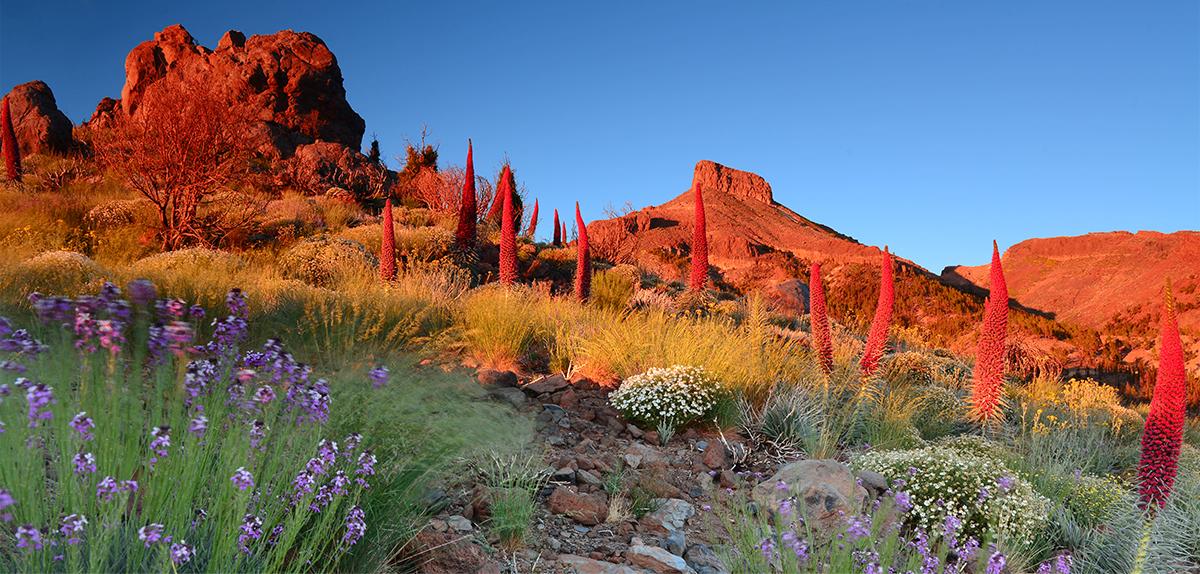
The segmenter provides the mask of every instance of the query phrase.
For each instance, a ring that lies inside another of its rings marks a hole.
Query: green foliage
[[[628,307],[634,293],[640,282],[638,271],[630,266],[620,266],[610,269],[598,271],[593,275],[590,300],[592,304],[602,309],[612,311],[623,311]]]
[[[899,487],[911,496],[913,505],[909,518],[918,527],[932,531],[945,521],[947,515],[953,515],[963,521],[963,532],[981,540],[985,538],[1020,544],[1028,543],[1044,525],[1048,501],[1034,491],[1028,482],[1015,475],[995,459],[966,451],[942,446],[931,446],[912,450],[868,452],[853,459],[854,466],[881,473],[891,481],[903,481]]]
[[[537,492],[549,481],[550,473],[541,462],[541,456],[516,454],[502,455],[493,452],[489,454],[485,462],[479,463],[479,472],[483,484],[487,487],[491,505],[490,529],[497,534],[503,545],[511,549],[520,546],[524,539],[536,509],[535,499]]]

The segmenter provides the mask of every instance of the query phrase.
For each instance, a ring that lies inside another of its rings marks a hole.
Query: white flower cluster
[[[913,506],[908,518],[920,528],[932,534],[941,534],[947,516],[952,514],[963,522],[962,533],[978,540],[1028,542],[1042,529],[1046,522],[1048,501],[1033,490],[1030,484],[990,457],[941,446],[931,446],[914,450],[868,452],[854,459],[854,467],[875,471],[888,478],[894,490],[908,492]]]
[[[665,424],[679,426],[705,415],[715,405],[719,392],[719,384],[700,367],[678,365],[667,368],[651,368],[645,372],[625,379],[617,390],[609,396],[610,403],[628,419],[655,425]]]

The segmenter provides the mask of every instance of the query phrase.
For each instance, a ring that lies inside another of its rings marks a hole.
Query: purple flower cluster
[[[87,416],[87,412],[78,412],[72,419],[69,424],[71,428],[75,430],[80,436],[82,441],[89,441],[93,439],[91,431],[95,426],[93,419]]]
[[[190,561],[194,554],[193,548],[187,544],[185,540],[181,540],[180,542],[171,544],[170,549],[170,556],[173,564],[177,566],[184,564]]]
[[[86,518],[82,515],[78,514],[72,514],[63,518],[59,529],[66,539],[67,544],[71,545],[78,544],[81,540],[80,536],[87,522]]]
[[[249,433],[249,440],[251,448],[260,450],[264,449],[263,442],[266,438],[266,434],[269,428],[262,420],[256,420],[251,423],[251,427]]]
[[[47,350],[48,347],[32,337],[26,329],[13,329],[10,321],[4,317],[0,317],[0,352],[10,353],[20,356],[33,357]],[[14,362],[5,361],[8,365],[5,370],[17,372],[24,372],[24,366]]]
[[[163,540],[163,533],[164,525],[157,523],[152,523],[142,527],[138,531],[138,537],[144,544],[147,549],[154,544]]]
[[[208,428],[208,418],[202,413],[200,413],[190,421],[188,428],[189,432],[199,438],[203,438]]]
[[[138,491],[138,483],[133,480],[127,480],[118,482],[111,476],[106,476],[98,483],[96,495],[101,502],[107,502],[112,500],[115,495],[121,492],[133,493]]]
[[[241,491],[245,491],[254,487],[254,482],[252,474],[243,467],[239,467],[231,477],[231,481],[235,487]]]
[[[89,452],[86,453],[83,452],[75,454],[73,458],[74,471],[78,476],[82,477],[96,472],[97,468],[94,455]]]
[[[26,398],[28,406],[28,412],[27,416],[30,428],[35,428],[39,421],[52,419],[52,413],[46,407],[54,402],[53,389],[47,385],[39,383],[35,384],[29,384],[26,389]],[[20,387],[22,379],[18,379],[15,384]]]
[[[368,374],[369,380],[371,381],[373,388],[379,389],[388,384],[390,376],[390,371],[386,366],[380,365],[371,369]]]
[[[246,554],[250,554],[249,544],[253,541],[260,539],[263,535],[262,526],[262,519],[252,514],[246,514],[240,527],[239,526],[240,534],[238,540],[238,546],[241,551]]]
[[[16,548],[23,549],[29,551],[34,551],[42,549],[44,544],[41,532],[33,526],[26,524],[17,527],[15,535],[17,541]]]
[[[6,489],[0,489],[0,522],[10,522],[13,517],[6,509],[16,504],[12,495],[11,492]]]
[[[154,427],[151,432],[152,439],[150,443],[149,447],[153,454],[149,460],[150,469],[153,469],[155,465],[160,459],[168,456],[168,449],[171,445],[169,432],[170,426],[161,426],[159,427]]]
[[[369,484],[364,477],[373,476],[375,473],[375,465],[377,461],[376,457],[368,450],[360,454],[357,463],[359,463],[354,473],[357,475],[356,482],[364,488],[369,488]]]
[[[129,283],[127,287],[131,302],[140,307],[147,307],[157,298],[157,292],[155,286],[151,281],[144,279],[138,279]]]
[[[357,505],[350,509],[347,515],[345,523],[346,531],[342,539],[343,548],[348,548],[358,542],[366,532],[365,512]]]

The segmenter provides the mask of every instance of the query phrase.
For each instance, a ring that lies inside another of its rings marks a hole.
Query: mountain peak
[[[700,185],[705,194],[727,194],[747,200],[761,202],[769,205],[774,204],[771,186],[763,177],[753,173],[732,168],[710,160],[701,160],[696,165],[693,177],[693,186]]]

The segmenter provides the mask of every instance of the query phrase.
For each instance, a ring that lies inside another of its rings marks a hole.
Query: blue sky
[[[1200,4],[1192,0],[1145,2],[943,2],[921,1],[743,3],[695,1],[673,2],[416,3],[278,2],[39,2],[4,0],[0,4],[0,90],[33,79],[47,80],[71,120],[84,121],[103,96],[119,96],[126,52],[168,24],[181,23],[203,44],[212,48],[227,28],[258,35],[286,28],[311,31],[326,41],[340,61],[350,101],[392,159],[427,126],[445,162],[462,163],[468,136],[475,140],[477,166],[490,172],[506,154],[544,213],[582,201],[586,220],[602,217],[605,204],[660,204],[687,189],[695,161],[709,159],[761,174],[772,184],[778,202],[868,244],[890,244],[895,252],[937,272],[945,265],[986,263],[994,237],[1004,248],[1025,238],[1121,229],[1200,229]]]

